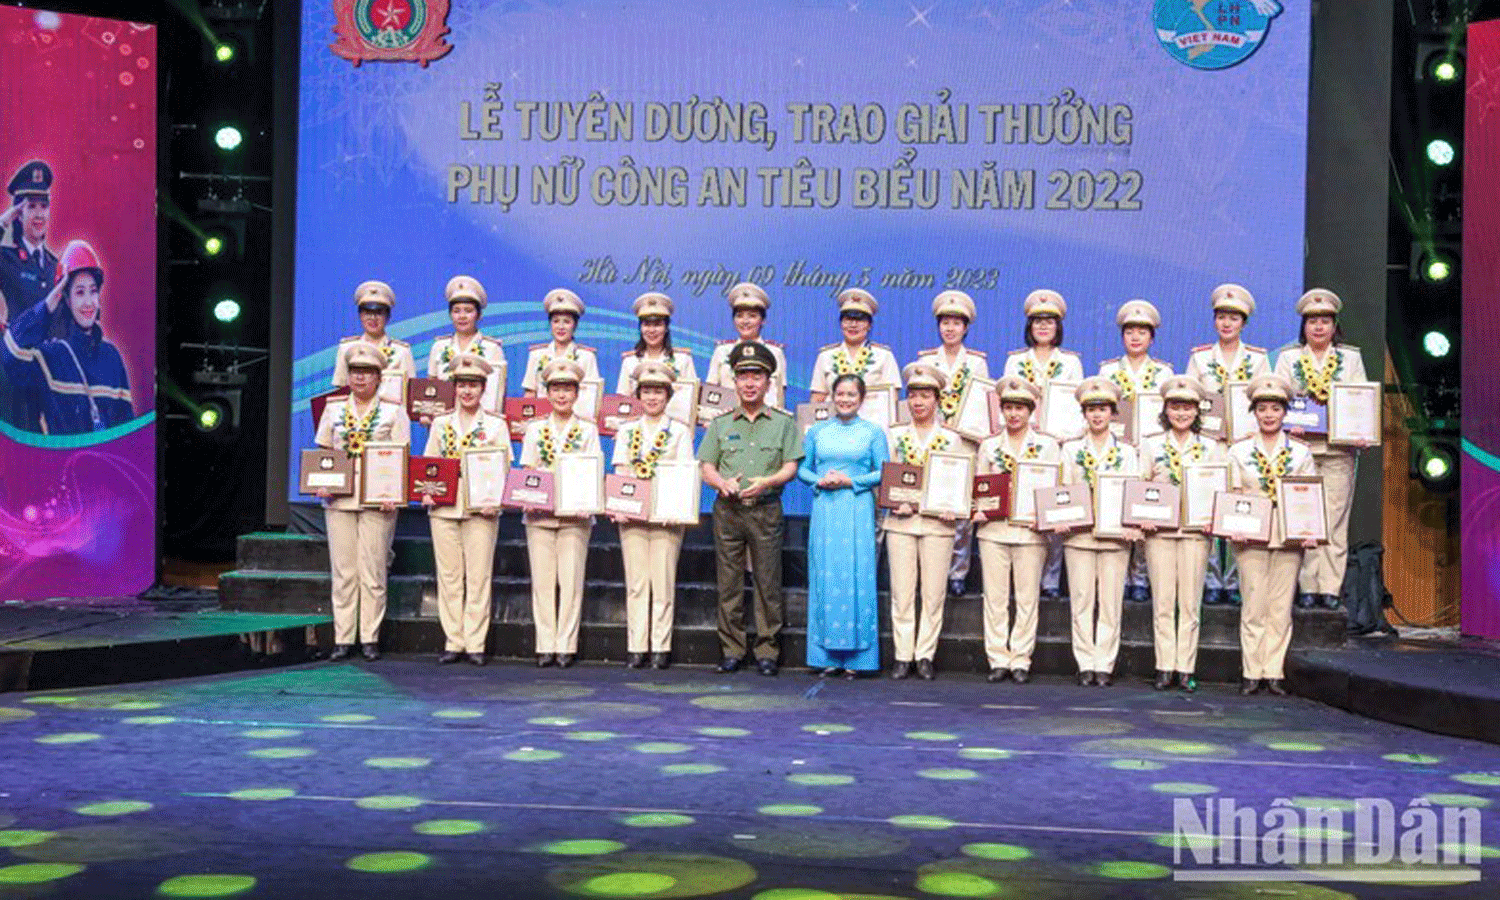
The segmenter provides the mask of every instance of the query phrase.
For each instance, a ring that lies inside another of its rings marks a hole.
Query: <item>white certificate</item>
[[[1082,436],[1087,429],[1082,409],[1075,396],[1079,383],[1070,381],[1052,381],[1048,385],[1044,394],[1039,430],[1061,441],[1075,439]]]
[[[1229,491],[1228,468],[1227,464],[1184,465],[1182,492],[1182,526],[1183,530],[1206,531],[1212,526],[1215,494]]]
[[[1020,461],[1016,465],[1011,496],[1012,505],[1010,519],[1015,524],[1035,524],[1036,520],[1035,496],[1038,489],[1056,486],[1060,478],[1060,464],[1051,462]]]
[[[604,393],[604,385],[602,380],[595,379],[582,381],[578,387],[578,394],[574,411],[576,415],[591,422],[597,422]]]
[[[1128,476],[1099,474],[1096,478],[1096,486],[1094,492],[1094,536],[1101,538],[1124,539],[1129,533],[1123,523],[1125,487],[1130,478]]]
[[[896,423],[897,401],[896,389],[892,386],[868,387],[858,412],[858,416],[886,429]]]
[[[1284,477],[1277,483],[1278,509],[1282,521],[1283,540],[1289,543],[1298,543],[1306,541],[1326,543],[1328,539],[1328,532],[1323,480],[1317,476],[1304,477]]]
[[[1138,446],[1144,443],[1145,438],[1162,434],[1165,429],[1161,426],[1160,416],[1163,411],[1165,400],[1159,393],[1136,394],[1132,406],[1132,420],[1127,441]]]
[[[946,513],[963,519],[971,513],[974,459],[969,453],[930,452],[923,468],[924,474],[921,502],[919,508],[923,514],[940,515]]]
[[[408,500],[406,491],[408,446],[400,443],[368,443],[363,449],[361,459],[361,504],[367,506],[377,506],[387,503],[405,505]]]
[[[1225,398],[1226,424],[1229,431],[1228,443],[1235,443],[1255,433],[1258,429],[1254,416],[1250,409],[1249,392],[1249,382],[1236,381],[1226,383],[1224,394]]]
[[[990,410],[990,396],[993,392],[996,382],[988,378],[974,377],[969,380],[961,397],[956,415],[952,423],[951,427],[961,435],[974,441],[981,441],[993,434]]]
[[[1331,387],[1328,409],[1328,443],[1332,445],[1377,445],[1382,440],[1382,385],[1377,382],[1334,382]]]
[[[380,400],[397,404],[404,410],[406,406],[407,380],[404,371],[386,371],[382,373],[380,386],[378,394]]]
[[[603,459],[599,454],[561,454],[557,458],[555,470],[555,515],[562,517],[579,517],[603,512]]]
[[[505,486],[510,464],[509,446],[488,448],[476,448],[465,450],[461,461],[461,473],[464,484],[464,503],[467,510],[475,510],[491,507],[500,507],[503,503]]]
[[[665,408],[665,415],[674,420],[691,427],[697,425],[697,411],[696,406],[698,387],[698,382],[694,381],[679,380],[674,382],[671,396]]]
[[[648,521],[659,524],[697,525],[699,518],[701,483],[701,467],[696,460],[662,461],[657,463],[651,491],[652,508]]]

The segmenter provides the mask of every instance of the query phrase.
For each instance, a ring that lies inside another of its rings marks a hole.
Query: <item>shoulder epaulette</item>
[[[969,349],[965,348],[966,352],[971,355],[981,358],[987,358],[987,354],[986,351]]]
[[[929,349],[925,349],[919,350],[918,356],[924,356],[937,354],[942,348],[931,348]]]
[[[1101,362],[1101,367],[1109,365],[1114,364],[1118,365],[1121,360],[1118,356],[1117,358],[1106,359]]]
[[[585,345],[579,344],[576,345],[578,350],[587,352],[592,353],[596,353],[595,348]]]
[[[1212,343],[1195,346],[1190,352],[1194,354],[1211,350],[1216,345]]]
[[[550,348],[550,342],[542,342],[529,345],[528,350],[534,351],[537,350],[544,350]]]
[[[1247,352],[1264,354],[1268,351],[1264,348],[1258,347],[1247,343],[1242,345]]]
[[[503,342],[500,338],[491,337],[487,335],[481,335],[481,341],[503,346]]]
[[[635,355],[635,349],[629,349],[621,352],[622,358],[627,358]]]
[[[403,347],[409,347],[410,345],[406,342],[399,339],[393,338],[389,338],[390,342],[395,345]]]
[[[820,348],[820,352],[829,351],[837,349],[842,344],[837,342],[825,345]]]
[[[1337,349],[1354,353],[1361,353],[1360,348],[1354,345],[1346,344],[1339,344]]]
[[[871,342],[871,347],[878,349],[888,350],[891,348],[889,346],[884,344],[875,342]]]
[[[1081,354],[1076,351],[1069,350],[1061,348],[1057,348],[1057,352],[1058,352],[1064,355],[1081,358]]]
[[[340,339],[340,344],[348,343],[350,342],[359,340],[362,336],[357,335],[353,336],[344,337]]]
[[[1008,357],[1011,356],[1023,355],[1028,352],[1029,348],[1021,348],[1023,349],[1012,350],[1007,353]]]
[[[1288,435],[1287,438],[1289,444],[1294,444],[1299,445],[1310,451],[1310,445],[1307,441]]]
[[[738,339],[721,339],[717,341],[717,345],[730,345],[738,343]]]

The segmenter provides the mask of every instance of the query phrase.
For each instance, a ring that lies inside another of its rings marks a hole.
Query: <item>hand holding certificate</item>
[[[1283,539],[1286,543],[1321,544],[1328,542],[1328,532],[1323,480],[1317,476],[1296,477],[1288,476],[1280,480],[1277,487],[1277,508],[1281,519]]]
[[[923,471],[921,466],[901,463],[887,462],[882,465],[882,477],[877,490],[877,507],[894,510],[904,506],[910,506],[913,510],[920,505],[922,493]]]
[[[1328,441],[1330,445],[1361,447],[1379,445],[1382,438],[1382,385],[1377,382],[1334,382],[1331,387],[1328,408]]]
[[[362,455],[361,474],[361,505],[371,507],[394,505],[405,505],[407,498],[406,488],[408,448],[405,444],[387,443],[370,443],[365,445]]]

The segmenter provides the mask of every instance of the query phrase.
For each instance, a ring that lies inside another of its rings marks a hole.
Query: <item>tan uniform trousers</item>
[[[1124,584],[1130,557],[1130,546],[1122,544],[1116,549],[1088,549],[1066,545],[1064,551],[1072,612],[1072,643],[1075,659],[1080,671],[1112,673],[1119,650]]]
[[[950,532],[919,535],[887,531],[886,539],[890,581],[891,622],[895,662],[911,662],[917,659],[932,660],[937,650],[943,622],[947,589],[946,578],[954,546],[954,535]],[[917,607],[919,580],[921,597],[920,621]]]
[[[445,637],[445,651],[484,654],[491,619],[493,562],[499,519],[475,515],[459,519],[429,517],[437,574],[439,616]]]
[[[1242,601],[1240,629],[1243,677],[1247,679],[1280,679],[1284,677],[1284,662],[1291,638],[1293,596],[1303,552],[1299,549],[1267,549],[1256,545],[1239,548],[1238,556],[1242,588]]]
[[[985,652],[990,669],[1030,669],[1037,632],[1040,583],[1047,552],[1046,544],[1005,544],[979,538],[978,543],[982,573],[984,600],[983,612]],[[1010,615],[1012,581],[1014,585],[1015,609],[1014,621]]]
[[[1147,563],[1153,601],[1154,639],[1156,670],[1191,674],[1195,670],[1200,628],[1200,606],[1211,540],[1205,536],[1185,537],[1148,537],[1144,543],[1144,553]]]
[[[369,646],[377,646],[386,609],[388,566],[397,517],[396,511],[387,513],[377,509],[345,510],[325,508],[332,580],[331,600],[336,644],[349,645],[357,642]]]
[[[550,519],[546,525],[529,523],[525,525],[532,584],[532,610],[536,636],[536,653],[541,654],[576,654],[577,650],[588,544],[592,523]]]
[[[621,524],[619,528],[625,572],[627,633],[627,652],[632,653],[667,652],[671,650],[674,621],[676,574],[684,528],[680,526],[641,524]]]
[[[1325,507],[1328,521],[1329,541],[1325,544],[1305,552],[1298,578],[1298,583],[1303,593],[1341,595],[1348,557],[1348,530],[1356,461],[1351,453],[1336,451],[1315,454],[1316,471],[1324,480]]]

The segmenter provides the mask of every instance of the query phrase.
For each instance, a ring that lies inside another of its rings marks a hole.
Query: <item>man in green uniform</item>
[[[704,482],[719,492],[713,510],[719,604],[718,627],[723,657],[718,671],[730,674],[740,667],[747,650],[743,611],[743,580],[747,551],[753,570],[756,640],[754,653],[759,674],[771,676],[777,674],[780,632],[784,616],[781,559],[784,531],[781,489],[794,476],[803,453],[801,436],[793,416],[765,404],[766,393],[777,364],[771,350],[762,343],[747,341],[738,344],[729,352],[740,406],[712,421],[699,450]]]

